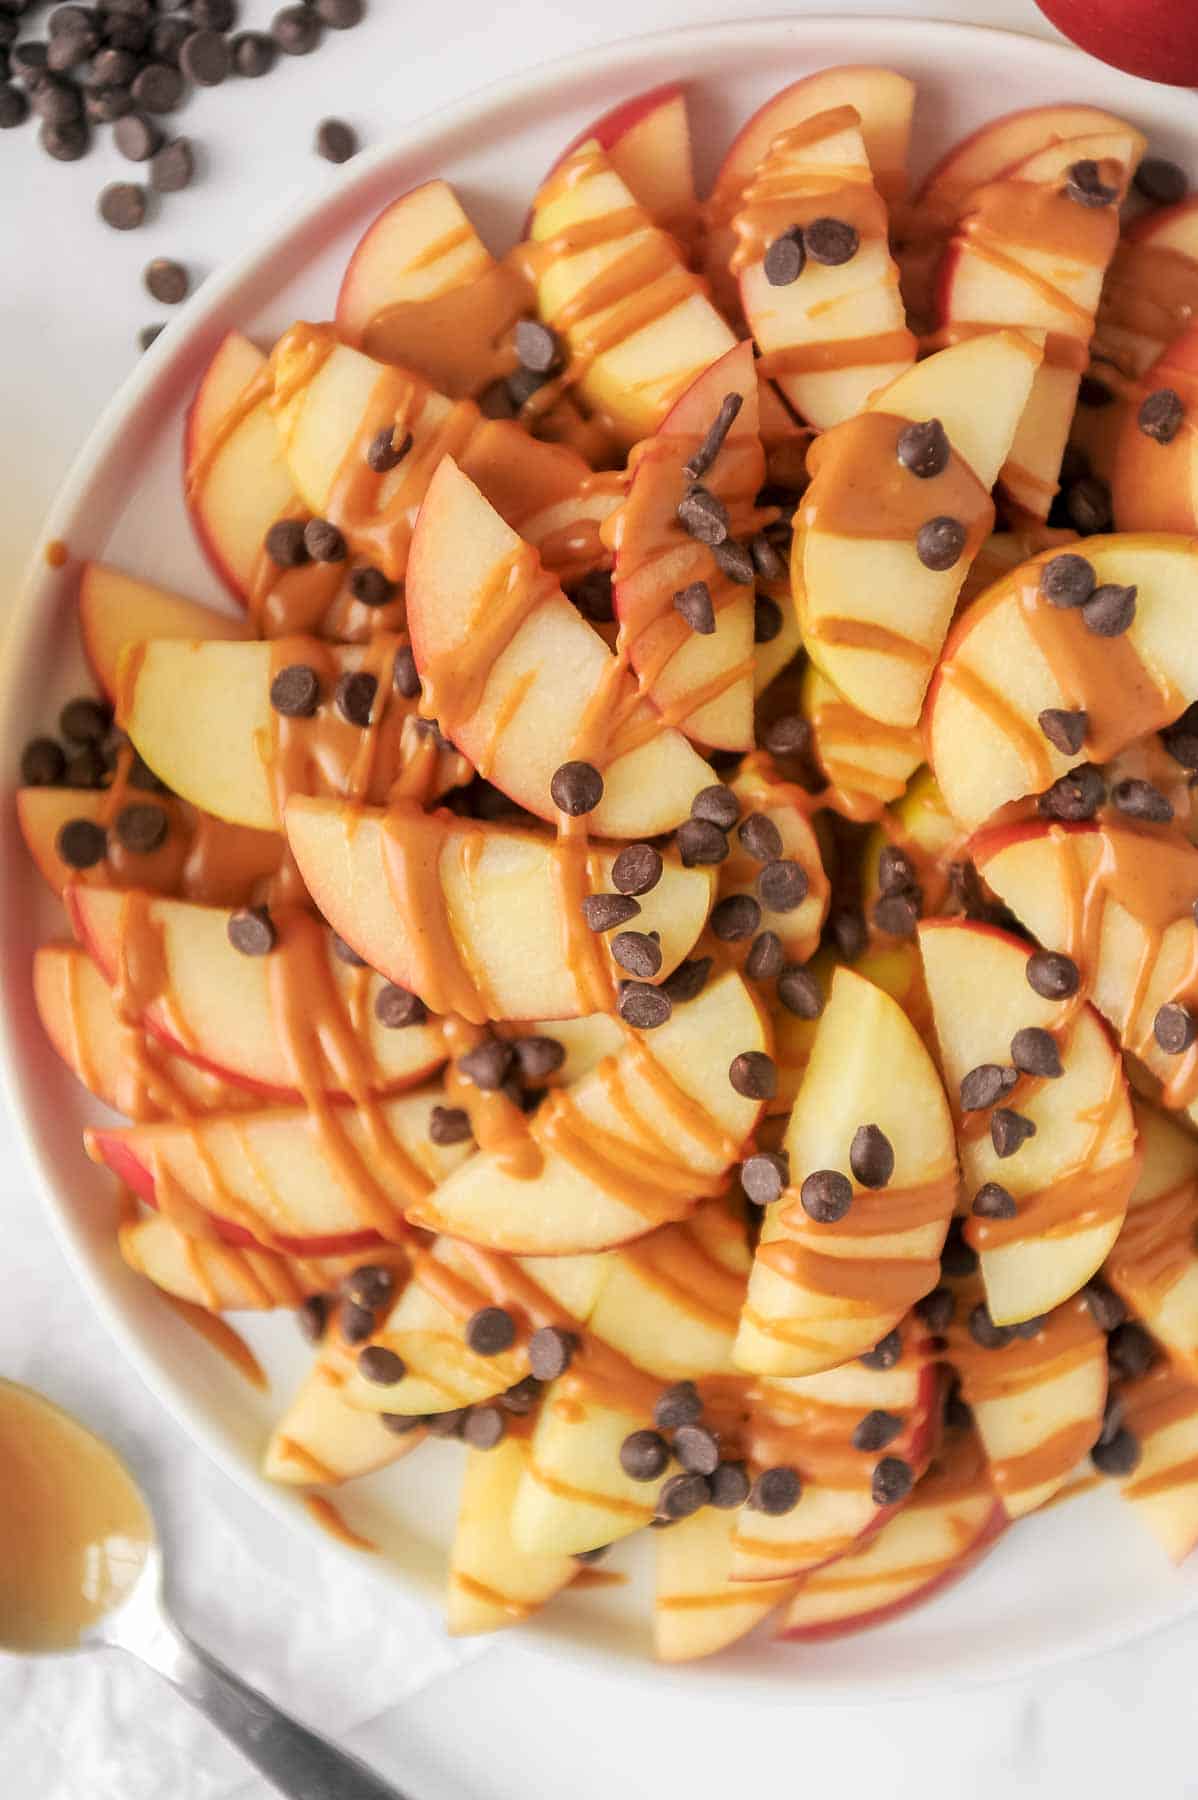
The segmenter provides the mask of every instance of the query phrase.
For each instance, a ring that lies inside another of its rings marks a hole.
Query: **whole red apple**
[[[1042,13],[1081,48],[1119,69],[1155,81],[1182,86],[1198,85],[1198,0],[1036,0]]]

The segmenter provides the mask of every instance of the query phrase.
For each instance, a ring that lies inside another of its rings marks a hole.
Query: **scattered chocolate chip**
[[[274,40],[262,31],[249,30],[237,34],[231,41],[230,48],[233,67],[237,74],[248,79],[257,79],[269,73],[276,63],[277,46]]]
[[[60,745],[53,738],[41,737],[30,741],[23,750],[20,763],[21,781],[25,786],[52,786],[61,781],[66,769],[66,757]]]
[[[185,138],[178,138],[165,144],[152,159],[149,168],[150,187],[157,193],[163,194],[181,191],[190,185],[194,175],[194,157],[190,141]]]
[[[773,979],[782,975],[785,968],[785,951],[781,940],[775,932],[767,930],[758,934],[751,946],[744,966],[746,975],[752,980],[759,981]]]
[[[743,401],[740,393],[730,393],[723,397],[719,411],[696,452],[683,467],[683,473],[691,482],[698,482],[708,472],[715,461],[733,424],[741,409]]]
[[[823,1169],[812,1172],[803,1181],[800,1190],[800,1200],[804,1210],[815,1222],[823,1224],[836,1223],[848,1213],[852,1204],[853,1190],[850,1181],[839,1171]]]
[[[201,29],[190,34],[183,42],[179,53],[181,70],[196,86],[211,87],[219,85],[227,78],[231,68],[231,52],[227,39],[218,31]]]
[[[831,936],[842,959],[847,962],[855,961],[863,952],[869,939],[863,914],[857,906],[844,905],[833,908],[829,915],[828,928]]]
[[[1128,1379],[1136,1379],[1147,1373],[1157,1358],[1156,1346],[1148,1331],[1136,1321],[1128,1320],[1115,1328],[1108,1337],[1108,1356],[1113,1367],[1120,1375]]]
[[[178,68],[164,62],[151,62],[142,68],[132,83],[131,98],[136,106],[153,115],[163,115],[175,110],[181,103],[185,94],[185,82]]]
[[[746,547],[734,539],[729,538],[713,548],[713,557],[721,572],[737,585],[752,586],[757,578],[752,557]]]
[[[501,1306],[491,1305],[478,1310],[466,1321],[465,1336],[467,1346],[476,1355],[490,1357],[504,1353],[512,1347],[516,1338],[516,1326],[512,1315]]]
[[[943,572],[955,566],[963,553],[967,537],[966,528],[961,522],[947,515],[939,515],[924,522],[918,529],[915,540],[916,554],[922,564],[932,572]]]
[[[904,1430],[904,1420],[897,1415],[881,1409],[873,1409],[860,1420],[853,1431],[851,1440],[853,1448],[861,1452],[872,1453],[886,1448]]]
[[[1159,734],[1162,742],[1170,757],[1190,773],[1198,773],[1198,707],[1191,706],[1176,720]]]
[[[993,1063],[977,1065],[966,1073],[960,1084],[960,1105],[964,1112],[986,1110],[995,1105],[1013,1087],[1016,1077],[1014,1071]]]
[[[1090,409],[1097,409],[1110,405],[1114,398],[1113,390],[1105,383],[1091,374],[1084,374],[1079,384],[1078,399],[1079,404]]]
[[[383,1264],[363,1264],[350,1271],[343,1279],[340,1285],[341,1295],[374,1312],[390,1301],[394,1291],[395,1279],[393,1271]]]
[[[563,359],[562,349],[556,334],[546,325],[534,319],[521,319],[515,327],[515,350],[522,368],[541,375],[547,375],[559,367]]]
[[[0,86],[0,129],[12,129],[24,123],[29,114],[30,106],[28,97],[21,89],[14,85],[6,83]]]
[[[892,1456],[881,1459],[874,1469],[871,1484],[871,1497],[878,1507],[896,1505],[908,1496],[914,1486],[914,1471],[904,1459]]]
[[[632,1432],[622,1442],[619,1453],[620,1464],[624,1472],[632,1481],[645,1482],[657,1479],[663,1474],[670,1460],[670,1451],[665,1441],[658,1432],[646,1428]]]
[[[327,1329],[329,1314],[329,1301],[327,1296],[320,1294],[305,1297],[297,1309],[297,1321],[302,1336],[310,1343],[319,1343],[323,1338]]]
[[[106,785],[109,769],[106,757],[99,747],[93,744],[81,746],[69,759],[65,773],[65,785],[71,788],[101,789]]]
[[[1053,746],[1065,755],[1076,755],[1084,745],[1089,723],[1088,713],[1084,710],[1068,710],[1051,708],[1038,713],[1038,724],[1043,734]]]
[[[1174,818],[1174,806],[1162,791],[1146,780],[1133,778],[1118,781],[1111,791],[1111,799],[1117,810],[1128,816],[1145,822],[1168,823]]]
[[[1057,779],[1037,800],[1037,809],[1043,817],[1064,822],[1082,822],[1093,818],[1105,801],[1106,795],[1105,783],[1099,770],[1091,764],[1080,764]]]
[[[64,162],[80,160],[88,151],[90,143],[88,128],[81,120],[69,120],[62,123],[43,122],[39,134],[39,145],[52,159]]]
[[[803,230],[804,244],[808,255],[813,261],[828,266],[839,266],[853,259],[859,247],[859,233],[851,223],[836,218],[823,216],[809,223]]]
[[[345,164],[358,152],[359,144],[356,132],[346,121],[336,118],[325,118],[317,125],[314,141],[315,152],[325,160],[337,165]]]
[[[809,888],[809,879],[804,869],[792,859],[775,859],[763,868],[757,878],[757,891],[765,908],[777,912],[789,912],[795,910],[806,898]]]
[[[1076,203],[1092,208],[1109,206],[1118,202],[1119,192],[1117,187],[1103,181],[1100,167],[1097,161],[1087,158],[1074,162],[1066,171],[1065,195]]]
[[[1096,1442],[1102,1446],[1110,1443],[1124,1423],[1124,1402],[1117,1392],[1109,1392],[1104,1407],[1103,1421]]]
[[[849,1157],[852,1174],[860,1185],[869,1189],[884,1189],[894,1174],[895,1156],[891,1142],[876,1124],[866,1124],[857,1128],[851,1143]]]
[[[734,894],[718,902],[711,914],[709,923],[716,937],[724,942],[737,942],[753,936],[760,923],[761,909],[757,901],[749,894]]]
[[[725,860],[729,853],[728,841],[724,831],[708,820],[692,818],[682,823],[676,834],[676,843],[682,863],[687,868],[698,866],[717,864]]]
[[[1179,1055],[1189,1050],[1198,1036],[1198,1020],[1186,1006],[1178,1002],[1169,1002],[1159,1008],[1153,1021],[1153,1035],[1161,1050],[1170,1055]]]
[[[428,1014],[422,999],[397,984],[387,982],[376,994],[374,1005],[374,1014],[380,1025],[387,1029],[403,1029],[422,1024]]]
[[[270,702],[273,709],[285,717],[304,718],[314,716],[320,701],[320,681],[316,670],[307,664],[289,664],[278,671],[271,681]]]
[[[433,1107],[430,1114],[428,1130],[429,1139],[433,1144],[444,1147],[467,1141],[472,1137],[472,1128],[469,1115],[464,1108],[449,1108],[438,1105]]]
[[[768,247],[763,258],[763,270],[770,286],[786,286],[792,284],[801,275],[806,263],[806,254],[801,227],[794,226],[780,235]]]
[[[1068,998],[1077,993],[1080,985],[1080,974],[1076,963],[1065,954],[1039,950],[1029,955],[1026,970],[1029,985],[1042,998],[1056,1000]]]
[[[939,1335],[947,1329],[953,1318],[955,1310],[955,1299],[951,1289],[944,1286],[937,1286],[917,1302],[915,1308],[916,1314],[932,1333]]]
[[[263,956],[272,952],[277,942],[277,933],[268,908],[262,904],[237,910],[230,915],[227,927],[227,935],[230,943],[239,953],[249,956]]]
[[[314,0],[314,9],[321,22],[332,29],[341,30],[352,28],[360,23],[365,13],[364,0]]]
[[[139,228],[144,223],[146,207],[146,191],[136,183],[117,182],[108,184],[101,192],[98,201],[98,212],[103,221],[115,230],[125,231]]]
[[[1127,1427],[1121,1425],[1107,1441],[1100,1439],[1091,1450],[1091,1460],[1101,1474],[1116,1477],[1124,1477],[1131,1474],[1140,1462],[1142,1453],[1139,1441]]]
[[[1109,1334],[1125,1322],[1127,1316],[1125,1303],[1107,1284],[1096,1278],[1092,1278],[1081,1291],[1095,1322],[1101,1330]]]
[[[510,1043],[497,1037],[487,1037],[457,1060],[457,1070],[483,1092],[496,1092],[500,1090],[512,1067],[514,1052]]]
[[[265,535],[264,546],[267,555],[278,567],[293,568],[304,565],[308,560],[304,523],[297,519],[285,518],[273,523]]]
[[[687,1473],[711,1476],[715,1472],[720,1460],[719,1440],[715,1433],[701,1424],[683,1426],[676,1431],[673,1442],[674,1455]]]
[[[915,867],[909,855],[898,846],[887,843],[880,852],[877,871],[879,888],[883,894],[906,892],[918,885]]]
[[[491,419],[512,420],[515,416],[516,411],[507,380],[501,378],[490,383],[478,397],[478,404],[484,417]]]
[[[409,645],[403,645],[396,652],[393,667],[393,684],[395,689],[403,698],[411,700],[418,698],[421,692],[421,684],[413,653]]]
[[[801,1482],[798,1474],[791,1466],[779,1465],[762,1471],[753,1483],[748,1500],[749,1507],[770,1516],[781,1516],[793,1510],[801,1496]]]
[[[626,846],[617,856],[612,867],[612,883],[621,896],[639,896],[651,891],[660,881],[663,870],[663,862],[659,851],[650,844],[638,843]]]
[[[541,1383],[535,1376],[531,1375],[524,1378],[499,1396],[499,1402],[507,1411],[516,1416],[528,1416],[540,1402],[542,1391]]]
[[[462,1425],[462,1437],[469,1446],[477,1450],[486,1451],[493,1449],[505,1438],[507,1430],[507,1421],[499,1404],[490,1403],[473,1406],[468,1411]]]
[[[671,1522],[691,1516],[707,1504],[710,1498],[710,1485],[702,1473],[692,1472],[672,1476],[664,1483],[657,1500],[657,1511],[660,1516]]]
[[[346,1301],[341,1304],[338,1315],[338,1321],[340,1332],[345,1342],[350,1345],[362,1344],[371,1336],[375,1328],[375,1317],[371,1310],[351,1301]]]
[[[777,1090],[777,1068],[771,1057],[760,1051],[747,1051],[734,1057],[729,1067],[729,1080],[735,1091],[745,1097],[754,1100],[768,1100],[775,1097]]]
[[[1082,607],[1082,616],[1088,628],[1097,635],[1108,638],[1121,635],[1127,631],[1135,617],[1137,590],[1134,586],[1124,586],[1116,584],[1104,584],[1096,589]]]
[[[547,1035],[535,1034],[516,1039],[511,1045],[521,1078],[529,1082],[541,1082],[561,1068],[566,1058],[565,1046],[557,1039]]]
[[[782,629],[783,615],[780,607],[772,598],[758,593],[755,600],[754,613],[754,640],[757,644],[772,642]]]
[[[655,1424],[662,1430],[674,1430],[699,1423],[702,1413],[702,1402],[695,1384],[692,1380],[681,1380],[664,1389],[655,1403],[654,1414]]]
[[[330,521],[319,518],[311,518],[304,527],[304,545],[309,557],[314,561],[325,563],[335,563],[345,560],[348,553],[344,534]]]
[[[604,784],[599,771],[587,761],[570,761],[563,764],[555,771],[550,784],[551,797],[558,810],[572,817],[588,814],[598,806],[603,796]]]
[[[56,854],[70,868],[81,870],[92,867],[104,859],[107,853],[107,837],[104,828],[94,821],[86,818],[68,820],[59,830],[55,840]]]
[[[887,1371],[897,1366],[901,1360],[903,1348],[901,1332],[896,1328],[881,1339],[872,1350],[861,1355],[857,1360],[863,1366],[876,1371]]]
[[[367,729],[371,725],[378,684],[377,676],[365,670],[344,672],[338,679],[334,692],[334,699],[338,711],[346,722],[360,729]]]
[[[155,258],[145,268],[143,278],[147,291],[162,305],[175,305],[181,303],[187,296],[189,289],[189,279],[186,269],[179,262],[166,258]]]
[[[964,1234],[964,1221],[954,1217],[950,1222],[942,1250],[941,1260],[943,1272],[952,1278],[959,1278],[974,1272],[978,1266],[978,1256],[966,1240]]]
[[[777,990],[779,1000],[785,1008],[796,1016],[809,1020],[817,1019],[821,1014],[824,1006],[824,996],[818,980],[807,968],[797,964],[792,964],[784,970],[778,979]]]
[[[729,523],[727,509],[719,498],[701,485],[696,485],[689,490],[676,509],[678,519],[687,533],[698,541],[710,547],[724,542],[728,535]]]
[[[673,606],[691,630],[700,635],[710,635],[716,631],[716,619],[709,588],[705,581],[698,580],[673,594]]]
[[[1158,206],[1172,206],[1185,197],[1188,185],[1186,173],[1175,163],[1162,157],[1150,156],[1141,160],[1133,178],[1134,186],[1142,196]]]
[[[595,624],[611,623],[614,618],[614,606],[612,588],[612,575],[610,570],[592,569],[585,574],[573,592],[573,602],[583,617]]]
[[[1014,1339],[1015,1333],[1011,1326],[995,1324],[985,1302],[980,1302],[972,1310],[969,1316],[968,1327],[971,1337],[983,1349],[999,1349],[1007,1347]]]
[[[134,854],[149,855],[160,848],[167,839],[169,823],[167,815],[161,806],[150,803],[135,803],[122,808],[115,820],[114,827],[117,838],[125,849]]]
[[[461,1437],[468,1412],[468,1408],[457,1408],[427,1416],[424,1422],[430,1435],[440,1438],[448,1438]]]
[[[664,987],[655,987],[636,981],[626,981],[621,987],[617,1003],[617,1011],[624,1022],[639,1030],[656,1029],[667,1022],[672,1012],[672,997]]]
[[[722,1510],[731,1510],[744,1504],[748,1497],[751,1483],[743,1463],[729,1461],[719,1463],[708,1479],[710,1487],[710,1504]]]
[[[631,975],[641,980],[649,980],[660,971],[662,960],[660,945],[652,936],[639,932],[625,931],[617,934],[611,941],[611,952],[615,961]]]
[[[672,1004],[684,1004],[696,998],[702,992],[712,968],[712,958],[707,957],[684,960],[666,980],[660,984],[658,991],[666,996]]]
[[[372,565],[360,565],[353,570],[349,578],[349,589],[354,598],[368,607],[375,608],[386,605],[394,598],[397,591],[397,584],[386,576],[382,570]]]
[[[721,784],[715,784],[703,789],[694,796],[691,805],[691,815],[693,819],[708,822],[726,833],[734,825],[739,815],[739,802],[732,790]]]
[[[384,475],[397,467],[411,448],[413,437],[408,432],[397,446],[394,438],[395,426],[386,426],[381,429],[372,440],[366,451],[366,461],[373,472]]]
[[[940,420],[932,419],[925,422],[908,424],[899,434],[896,445],[896,452],[899,462],[911,473],[922,480],[940,475],[947,468],[951,454],[951,445]]]
[[[990,1137],[996,1153],[1002,1160],[1016,1153],[1025,1141],[1036,1134],[1036,1124],[1011,1108],[999,1107],[992,1113],[990,1123]]]
[[[1063,1067],[1055,1038],[1045,1028],[1025,1027],[1015,1032],[1011,1044],[1011,1055],[1014,1066],[1021,1073],[1041,1079],[1054,1079],[1063,1075]]]
[[[601,933],[609,931],[637,916],[641,910],[638,902],[627,895],[599,893],[585,897],[582,903],[582,910],[585,921],[592,931]]]
[[[786,564],[778,549],[764,533],[758,533],[751,541],[749,547],[751,558],[757,574],[763,581],[774,582],[783,580],[787,573]]]
[[[1000,1183],[988,1182],[977,1191],[970,1207],[974,1216],[998,1220],[1008,1220],[1017,1216],[1018,1208],[1013,1196]]]
[[[1113,519],[1111,495],[1108,483],[1095,475],[1075,483],[1065,491],[1064,502],[1069,523],[1083,536],[1093,535],[1110,529]]]
[[[762,735],[762,744],[769,754],[780,758],[806,755],[811,748],[811,727],[809,722],[800,715],[792,714],[782,716],[772,721],[765,729]]]
[[[901,938],[912,938],[915,934],[919,919],[919,903],[915,895],[908,893],[882,894],[874,904],[872,916],[877,927],[889,935]]]
[[[101,742],[107,735],[112,725],[112,709],[106,702],[89,696],[80,696],[66,703],[59,715],[59,729],[65,739],[74,744],[92,744]]]
[[[529,1363],[533,1376],[539,1381],[548,1382],[556,1379],[567,1371],[577,1347],[577,1339],[574,1334],[558,1326],[546,1326],[537,1330],[530,1339],[528,1349]]]
[[[752,1155],[742,1163],[740,1173],[741,1185],[747,1197],[755,1204],[763,1206],[775,1203],[786,1189],[789,1181],[789,1165],[786,1156],[779,1152],[760,1151]]]
[[[374,1385],[389,1386],[398,1384],[406,1375],[406,1365],[399,1355],[382,1345],[367,1345],[357,1356],[357,1370],[364,1380]]]
[[[1149,394],[1142,403],[1137,414],[1137,424],[1142,433],[1159,444],[1167,445],[1173,441],[1183,421],[1185,408],[1176,390],[1166,387],[1155,390]]]

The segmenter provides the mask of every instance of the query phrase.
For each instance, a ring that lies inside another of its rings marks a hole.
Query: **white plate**
[[[54,572],[40,555],[12,617],[0,677],[0,745],[11,770],[22,746],[86,680],[73,626],[74,561],[100,555],[196,597],[227,604],[193,540],[183,507],[180,478],[181,415],[200,371],[224,332],[234,324],[266,343],[293,318],[328,316],[348,253],[365,224],[391,197],[436,174],[449,178],[496,249],[514,239],[532,191],[562,145],[609,105],[670,78],[691,81],[700,178],[707,182],[736,125],[777,87],[821,66],[867,60],[893,66],[917,79],[916,177],[955,138],[1008,107],[1081,100],[1126,112],[1150,134],[1153,149],[1198,169],[1193,96],[1128,78],[1067,48],[1013,34],[932,22],[843,18],[772,21],[671,33],[593,52],[503,85],[405,133],[391,148],[357,159],[339,189],[204,289],[181,330],[169,330],[107,410],[47,521],[42,542],[66,542],[73,564]],[[1110,1492],[1092,1494],[1021,1524],[959,1588],[887,1628],[808,1650],[753,1641],[706,1666],[651,1674],[653,1681],[762,1699],[865,1700],[996,1678],[1125,1641],[1198,1610],[1198,1566],[1174,1571]],[[272,1394],[258,1396],[163,1306],[151,1286],[125,1269],[115,1247],[112,1181],[85,1161],[78,1134],[85,1120],[102,1116],[59,1064],[35,1019],[29,974],[31,950],[63,923],[22,850],[11,805],[4,810],[0,913],[6,977],[0,1025],[0,1059],[44,1200],[87,1295],[146,1382],[212,1457],[283,1519],[328,1545],[294,1493],[264,1483],[256,1467],[267,1431],[310,1358],[291,1320],[245,1315],[244,1331],[271,1375]],[[347,1490],[345,1515],[383,1548],[377,1576],[438,1594],[455,1505],[456,1448],[432,1444],[413,1459]],[[628,1584],[560,1598],[522,1636],[552,1653],[602,1659],[608,1671],[642,1676],[648,1649],[648,1546],[626,1545],[611,1560],[633,1576]]]

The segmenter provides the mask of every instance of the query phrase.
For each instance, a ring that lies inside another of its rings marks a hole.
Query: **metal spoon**
[[[135,1480],[114,1450],[67,1413],[25,1387],[0,1380],[0,1440],[6,1465],[0,1485],[0,1649],[24,1654],[59,1653],[103,1647],[122,1649],[155,1670],[211,1720],[276,1789],[295,1800],[404,1800],[401,1794],[357,1759],[298,1722],[195,1643],[172,1621],[163,1599],[163,1556],[150,1510]]]

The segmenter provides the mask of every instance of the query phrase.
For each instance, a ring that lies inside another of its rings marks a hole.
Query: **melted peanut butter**
[[[401,364],[418,371],[431,384],[452,399],[475,398],[493,381],[511,373],[518,364],[513,341],[516,321],[535,310],[535,294],[525,256],[516,255],[493,264],[467,282],[423,299],[393,302],[378,308],[363,330],[360,349],[379,361]],[[456,247],[447,236],[435,247],[437,259]]]
[[[1131,1207],[1117,1241],[1107,1259],[1106,1273],[1112,1285],[1141,1313],[1151,1315],[1194,1262],[1198,1237],[1198,1178],[1192,1178],[1150,1200]]]
[[[999,179],[978,189],[957,229],[969,251],[1002,274],[1013,277],[1032,289],[1043,304],[1062,315],[1060,330],[1087,343],[1092,325],[1091,312],[1041,269],[1033,269],[1017,254],[1021,249],[1061,258],[1063,263],[1103,269],[1110,260],[1118,238],[1118,214],[1115,208],[1078,205],[1061,189],[1044,183]],[[1099,165],[1102,179],[1122,186],[1123,166],[1104,159]]]
[[[1125,1422],[1133,1436],[1145,1442],[1172,1425],[1198,1417],[1198,1388],[1175,1370],[1163,1357],[1145,1376],[1120,1388]],[[1149,1499],[1198,1481],[1198,1457],[1184,1457],[1150,1474],[1134,1475],[1121,1489],[1128,1500]]]
[[[1104,332],[1111,328],[1151,339],[1162,349],[1176,338],[1198,317],[1198,260],[1172,247],[1126,239],[1119,243],[1107,272],[1097,318],[1096,336],[1106,342]],[[1137,375],[1144,363],[1127,367],[1121,346],[1105,349],[1127,375]]]

